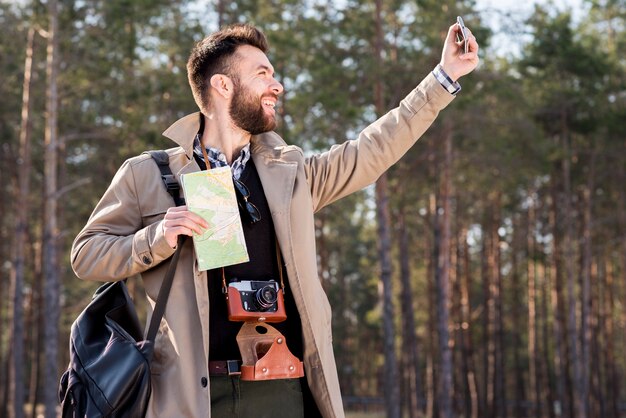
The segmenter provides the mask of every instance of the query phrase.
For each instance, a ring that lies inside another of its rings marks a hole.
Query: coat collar
[[[196,112],[185,116],[175,122],[163,132],[163,135],[182,147],[187,157],[191,159],[193,156],[193,147],[195,137],[200,127],[200,112]],[[280,158],[281,152],[281,147],[287,145],[274,131],[262,134],[253,136],[251,140],[251,151],[254,153],[259,153],[272,158]]]
[[[200,112],[195,112],[180,119],[175,122],[163,132],[164,136],[170,139],[183,148],[184,151],[188,158],[193,159],[193,145],[196,133],[198,132],[200,125]]]
[[[286,144],[282,138],[274,132],[269,132],[253,136],[251,140],[251,154],[263,185],[265,194],[277,228],[288,217],[297,170],[297,163],[283,159],[283,151]],[[196,112],[183,117],[174,123],[162,134],[181,146],[190,161],[177,174],[183,174],[200,170],[193,157],[193,144],[195,136],[200,127],[200,112]]]

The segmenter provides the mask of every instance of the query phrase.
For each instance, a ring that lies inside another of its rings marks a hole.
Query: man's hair
[[[215,74],[223,74],[230,75],[233,63],[233,56],[239,46],[248,45],[258,48],[265,53],[268,48],[267,40],[264,34],[256,27],[246,24],[235,24],[224,28],[208,36],[194,46],[187,63],[188,78],[195,101],[202,112],[207,113],[209,106],[209,97],[210,79]]]

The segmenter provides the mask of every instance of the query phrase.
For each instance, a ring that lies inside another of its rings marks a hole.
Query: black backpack
[[[130,297],[124,280],[104,284],[97,289],[92,300],[72,324],[70,339],[70,366],[60,379],[59,398],[62,405],[62,418],[91,417],[144,417],[151,393],[150,366],[154,349],[154,342],[165,308],[179,256],[185,236],[181,235],[160,290],[147,334],[145,338],[133,303]],[[179,192],[179,186],[169,167],[169,155],[163,151],[148,151],[159,167],[164,184],[178,206],[184,204]]]

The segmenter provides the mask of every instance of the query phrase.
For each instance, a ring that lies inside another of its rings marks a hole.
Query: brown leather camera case
[[[303,363],[288,350],[285,337],[277,330],[268,324],[257,322],[245,322],[236,338],[242,356],[241,379],[246,381],[280,379],[298,378],[304,376],[304,370]]]
[[[238,290],[228,286],[228,296],[227,300],[228,312],[228,317],[230,321],[255,321],[275,323],[284,321],[287,317],[284,305],[283,290],[279,289],[277,292],[277,312],[249,312],[244,309],[242,304],[241,297]]]

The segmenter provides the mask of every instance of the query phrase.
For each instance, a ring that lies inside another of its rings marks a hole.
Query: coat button
[[[208,381],[206,377],[202,377],[201,380],[201,384],[203,388],[206,388],[208,384]]]
[[[143,260],[142,258],[143,263],[147,265],[151,264],[152,260],[151,259],[149,256],[143,256]]]

